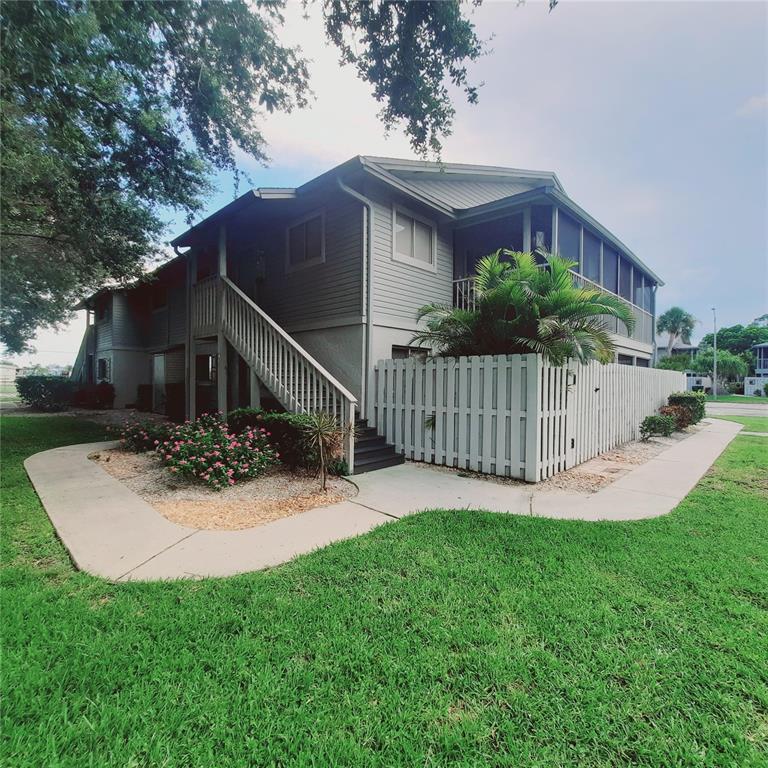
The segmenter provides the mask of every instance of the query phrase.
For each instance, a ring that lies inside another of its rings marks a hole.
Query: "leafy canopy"
[[[739,379],[747,375],[748,365],[742,357],[727,350],[717,350],[717,368],[718,380],[723,381]],[[714,369],[714,349],[708,348],[699,352],[694,359],[692,367],[697,374],[713,377]]]
[[[235,170],[238,150],[266,163],[267,155],[261,128],[266,113],[303,107],[309,99],[309,65],[298,50],[281,43],[284,0],[274,2],[178,0],[32,0],[21,2],[0,1],[0,95],[3,193],[0,205],[0,244],[3,274],[0,339],[13,353],[24,349],[38,326],[51,326],[65,319],[75,301],[110,279],[120,281],[139,276],[147,259],[158,255],[158,240],[164,228],[159,211],[173,208],[192,218],[201,208],[213,169]],[[325,0],[319,3],[329,40],[339,47],[342,61],[352,64],[382,104],[381,116],[387,129],[402,122],[416,152],[439,151],[441,138],[450,132],[454,111],[445,81],[462,88],[473,103],[478,91],[468,83],[465,62],[479,57],[482,45],[457,1],[377,4]]]
[[[426,329],[415,336],[413,341],[435,347],[440,354],[447,356],[490,354],[540,353],[554,364],[563,364],[569,357],[583,362],[595,359],[605,362],[613,361],[615,349],[602,318],[615,316],[631,331],[634,326],[634,317],[628,305],[617,297],[600,290],[575,286],[571,269],[577,264],[557,256],[545,254],[546,267],[539,267],[533,254],[502,249],[479,260],[475,282],[475,310],[465,310],[439,304],[428,304],[420,310],[419,319],[426,320]]]
[[[679,355],[666,356],[658,361],[655,366],[658,369],[666,370],[683,371],[687,370],[691,368],[691,359],[688,354]]]

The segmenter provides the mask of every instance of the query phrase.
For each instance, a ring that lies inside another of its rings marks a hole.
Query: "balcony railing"
[[[633,332],[628,334],[625,324],[613,317],[604,317],[605,324],[609,331],[647,344],[653,344],[653,317],[650,313],[617,294],[611,294],[616,296],[629,306],[635,318],[635,326]],[[475,277],[466,277],[453,280],[453,307],[472,311],[476,306]],[[574,282],[577,286],[597,289],[608,293],[612,293],[594,282],[577,273],[572,271]]]

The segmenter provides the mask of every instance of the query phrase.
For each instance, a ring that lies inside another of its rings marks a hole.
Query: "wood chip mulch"
[[[293,473],[282,467],[275,467],[258,477],[218,491],[186,479],[171,475],[153,453],[135,454],[118,448],[94,453],[90,457],[111,475],[122,482],[169,520],[188,527],[211,530],[242,530],[340,502],[355,495],[357,491],[353,484],[340,478],[329,478],[325,493],[320,488],[320,481],[312,472],[298,471]]]

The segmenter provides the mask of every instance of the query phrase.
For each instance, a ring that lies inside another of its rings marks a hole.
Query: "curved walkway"
[[[356,498],[246,530],[228,531],[197,530],[174,524],[88,458],[90,453],[117,445],[111,441],[63,447],[39,453],[25,460],[25,468],[57,532],[79,569],[114,581],[147,580],[233,575],[274,566],[333,542],[362,534],[381,524],[429,508],[474,509],[566,519],[599,520],[636,520],[668,513],[689,492],[742,427],[734,422],[711,420],[700,431],[628,473],[613,484],[590,496],[564,491],[537,492],[535,486],[501,484],[422,467],[406,464],[354,477],[360,491]]]

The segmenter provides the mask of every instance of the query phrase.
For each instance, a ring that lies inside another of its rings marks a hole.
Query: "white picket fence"
[[[685,388],[685,377],[682,373],[611,364],[552,366],[537,355],[511,355],[378,361],[375,376],[375,420],[378,432],[409,459],[538,482],[638,436],[639,423],[667,401],[668,394]]]

